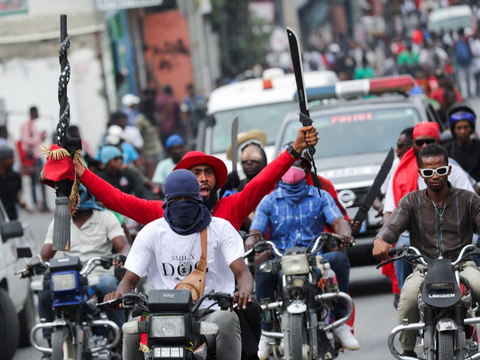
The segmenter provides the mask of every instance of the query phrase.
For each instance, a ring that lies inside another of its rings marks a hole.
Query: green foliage
[[[232,66],[236,68],[239,72],[243,71],[263,62],[268,51],[268,47],[271,34],[273,30],[273,26],[267,20],[254,18],[249,14],[248,7],[251,0],[211,0],[213,9],[212,14],[210,14],[213,27],[215,31],[220,33],[222,29],[222,19],[227,32],[228,47]],[[225,59],[221,58],[224,70],[225,70]]]

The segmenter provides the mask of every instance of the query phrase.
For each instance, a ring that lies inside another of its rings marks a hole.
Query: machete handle
[[[308,116],[302,113],[299,114],[300,116],[299,120],[305,128],[305,126],[310,126],[313,124],[313,120]],[[316,150],[314,146],[310,146],[309,144],[308,149],[309,153],[312,157],[315,154]]]

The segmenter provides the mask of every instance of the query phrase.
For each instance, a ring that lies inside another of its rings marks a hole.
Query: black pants
[[[256,297],[253,297],[252,304],[245,309],[236,310],[238,317],[239,317],[242,335],[242,360],[258,360],[258,346],[261,335],[261,316],[262,312],[261,307]]]

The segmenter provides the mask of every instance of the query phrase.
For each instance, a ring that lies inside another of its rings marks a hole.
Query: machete
[[[394,153],[393,148],[391,148],[374,181],[358,210],[357,214],[355,216],[354,221],[358,221],[362,223],[366,218],[369,210],[378,194],[381,187],[388,175],[391,169],[394,159]]]
[[[234,120],[233,120],[231,132],[231,147],[232,153],[231,151],[232,167],[232,172],[237,172],[238,160],[238,116],[236,116]]]
[[[287,27],[286,31],[287,33],[293,67],[296,82],[299,101],[300,113],[300,121],[303,126],[309,126],[314,122],[310,119],[310,115],[308,105],[308,100],[306,94],[300,50],[299,46],[298,37],[292,29]],[[308,150],[312,161],[315,153],[315,146],[309,146]]]

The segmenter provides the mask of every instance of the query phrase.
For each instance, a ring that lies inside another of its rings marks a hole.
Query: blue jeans
[[[38,309],[40,320],[45,319],[45,322],[52,322],[54,319],[54,315],[52,303],[52,295],[50,290],[43,290],[38,292]],[[120,281],[113,275],[101,275],[99,284],[95,285],[99,302],[103,301],[104,296],[109,293],[115,291]],[[108,319],[116,323],[121,331],[125,320],[125,315],[124,311],[116,311],[105,309]],[[43,335],[44,339],[49,340],[51,339],[52,328],[43,328]]]
[[[394,262],[396,277],[397,277],[399,289],[401,290],[406,279],[413,271],[412,264],[405,261],[397,261]],[[410,240],[409,233],[406,234],[401,234],[396,244],[396,246],[403,244],[410,247]]]
[[[340,292],[341,291],[347,293],[349,292],[349,265],[347,257],[341,252],[333,251],[322,255],[324,259],[330,263],[331,269],[335,272]],[[257,300],[261,301],[268,298],[273,301],[278,279],[279,278],[278,274],[261,272],[257,268],[256,275],[256,280],[255,287]],[[337,319],[341,318],[347,315],[348,311],[347,303],[342,299],[340,299],[335,303],[334,312]],[[271,323],[262,323],[262,329],[266,331],[271,331],[273,326]]]

